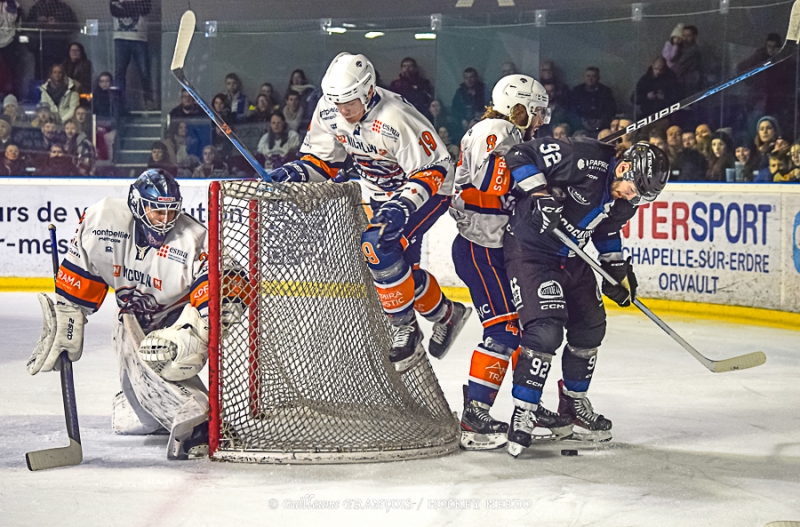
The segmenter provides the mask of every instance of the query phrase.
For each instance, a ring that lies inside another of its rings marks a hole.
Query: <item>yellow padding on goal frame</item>
[[[642,298],[643,302],[658,315],[688,316],[694,318],[794,330],[800,330],[800,313],[796,313],[749,307]],[[363,298],[369,289],[364,284],[342,283],[274,281],[262,283],[262,294],[272,296],[291,296],[332,298],[336,297]],[[54,279],[37,277],[0,277],[0,292],[52,292]],[[463,302],[471,302],[468,289],[459,287],[441,287],[447,298]],[[636,307],[622,308],[605,298],[606,310],[616,313],[640,313]]]

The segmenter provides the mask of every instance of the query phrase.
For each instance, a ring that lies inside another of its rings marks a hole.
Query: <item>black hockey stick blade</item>
[[[636,299],[632,302],[649,318],[709,370],[714,373],[719,373],[750,368],[764,364],[766,360],[765,354],[759,351],[717,361],[711,360],[703,355],[687,342],[640,301]],[[617,281],[612,277],[592,258],[588,255],[567,235],[558,229],[554,229],[553,234],[571,250],[583,260],[607,281],[613,285],[619,285]]]
[[[790,19],[785,42],[780,50],[774,55],[759,65],[729,80],[723,82],[713,87],[692,95],[673,105],[636,122],[606,137],[602,141],[606,143],[612,143],[624,135],[634,132],[689,106],[759,73],[787,59],[796,53],[800,36],[800,0],[795,0],[791,10]]]
[[[60,358],[60,366],[62,397],[64,406],[69,445],[64,447],[35,451],[26,453],[26,463],[29,470],[35,471],[65,466],[71,466],[80,464],[83,458],[77,413],[72,365],[65,351]]]
[[[192,11],[186,11],[181,19],[178,35],[172,61],[171,70],[176,79],[210,118],[214,121],[215,125],[219,128],[254,169],[261,179],[267,182],[271,182],[271,178],[265,170],[237,137],[231,128],[202,98],[194,87],[190,84],[185,75],[183,68],[188,51],[195,29],[196,18]]]
[[[769,523],[764,526],[766,527],[800,527],[800,521],[775,521]]]

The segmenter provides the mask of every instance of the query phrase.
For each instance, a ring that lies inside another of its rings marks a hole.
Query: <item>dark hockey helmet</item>
[[[136,221],[141,227],[149,245],[156,248],[162,245],[168,233],[174,226],[181,213],[182,200],[179,185],[170,174],[160,169],[148,169],[139,176],[130,187],[128,199],[128,205]],[[166,212],[160,218],[155,214],[147,214],[153,211]],[[174,215],[170,219],[169,211],[175,211]]]
[[[622,154],[622,161],[631,163],[631,168],[623,174],[622,178],[633,182],[639,194],[638,198],[632,201],[636,206],[641,200],[650,202],[654,201],[665,187],[668,181],[670,173],[669,159],[666,153],[658,147],[645,142],[638,142],[630,147]]]

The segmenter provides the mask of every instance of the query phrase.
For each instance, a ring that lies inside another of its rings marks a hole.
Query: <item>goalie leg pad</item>
[[[145,435],[152,434],[164,429],[158,422],[145,412],[134,398],[132,404],[126,395],[124,387],[113,399],[112,418],[112,428],[114,433],[122,435]],[[129,382],[128,384],[128,390],[130,390]],[[135,404],[136,408],[132,405]]]
[[[115,328],[113,343],[120,362],[120,380],[126,396],[134,410],[138,407],[167,430],[171,429],[175,417],[186,402],[196,396],[204,397],[207,392],[200,378],[196,376],[185,381],[171,382],[164,379],[141,359],[139,350],[144,334],[134,316],[129,314],[123,314],[121,323]]]
[[[180,316],[172,326],[152,332],[144,338],[140,346],[139,351],[142,360],[153,368],[162,378],[171,381],[182,381],[196,376],[205,365],[208,358],[208,323],[207,318],[202,317],[196,308],[188,304],[184,308]]]
[[[183,405],[175,417],[173,423],[168,444],[167,456],[168,460],[185,460],[208,456],[208,400],[206,396],[198,394]]]
[[[47,295],[39,294],[38,299],[43,313],[43,328],[38,342],[27,364],[28,372],[34,375],[40,371],[52,371],[56,369],[61,353],[66,351],[70,360],[74,362],[81,358],[83,347],[83,333],[86,317],[81,310],[71,305],[63,304],[54,305]]]

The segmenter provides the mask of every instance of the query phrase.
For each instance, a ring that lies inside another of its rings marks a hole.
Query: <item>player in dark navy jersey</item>
[[[591,240],[599,252],[601,265],[620,285],[602,284],[602,292],[621,306],[629,306],[636,293],[637,282],[629,260],[623,260],[620,230],[634,214],[639,202],[655,200],[668,181],[669,165],[666,153],[648,143],[638,143],[623,152],[617,152],[614,146],[586,138],[574,138],[564,142],[549,137],[530,141],[512,147],[505,159],[518,188],[524,192],[512,215],[504,241],[504,249],[513,298],[522,330],[521,351],[514,372],[512,393],[515,405],[508,435],[509,454],[515,456],[530,445],[532,426],[552,359],[562,343],[565,328],[567,344],[562,355],[562,379],[559,383],[559,413],[572,417],[574,439],[603,441],[611,438],[611,421],[594,412],[586,395],[596,364],[597,351],[605,333],[606,317],[597,281],[590,267],[551,234],[557,228],[567,234],[582,248]]]

